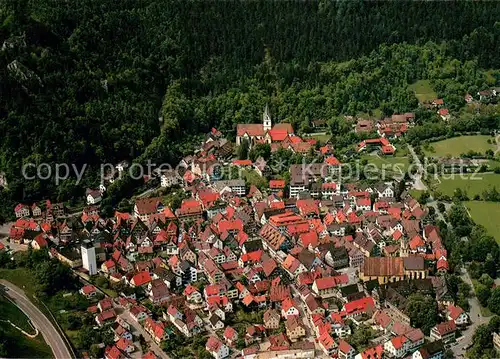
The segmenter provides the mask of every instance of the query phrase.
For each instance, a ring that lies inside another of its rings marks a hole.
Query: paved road
[[[33,324],[42,334],[46,342],[51,348],[55,358],[58,359],[68,359],[73,357],[67,347],[64,339],[50,321],[28,298],[20,288],[4,280],[0,280],[1,284],[9,289],[5,292],[29,318]]]
[[[426,190],[428,189],[424,182],[422,180],[422,176],[424,173],[424,168],[420,160],[416,154],[412,146],[408,144],[408,148],[410,152],[413,157],[414,161],[413,163],[417,166],[417,172],[413,175],[414,183],[413,188],[417,190]]]
[[[146,341],[149,345],[151,350],[159,357],[163,359],[170,359],[169,357],[152,338],[143,328],[140,324],[135,321],[130,314],[129,310],[126,310],[122,307],[114,305],[119,311],[123,311],[118,315],[134,328],[135,335],[142,335]]]
[[[290,286],[292,295],[299,305],[300,312],[299,317],[301,318],[306,329],[306,337],[300,340],[306,340],[312,342],[315,346],[315,358],[319,358],[324,359],[329,358],[323,351],[316,339],[313,327],[308,314],[305,303],[301,298],[299,292],[293,283]]]
[[[472,343],[472,338],[478,326],[482,324],[488,323],[489,318],[482,316],[480,309],[480,305],[478,300],[474,292],[474,297],[469,298],[470,310],[469,315],[471,323],[466,329],[462,331],[463,338],[455,345],[451,347],[452,352],[454,353],[455,357],[460,357],[465,354],[464,347]],[[461,270],[460,276],[464,281],[466,283],[470,285],[473,290],[474,290],[470,277],[466,269],[465,268]]]

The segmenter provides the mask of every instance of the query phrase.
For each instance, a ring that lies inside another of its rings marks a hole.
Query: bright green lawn
[[[425,192],[425,191],[418,190],[414,189],[411,189],[408,191],[412,197],[418,200],[420,198],[421,194]]]
[[[15,325],[22,329],[26,332],[31,334],[35,334],[35,330],[29,322],[28,318],[15,304],[5,297],[0,296],[0,312],[2,314],[0,319],[4,320],[8,320]]]
[[[327,143],[328,141],[332,136],[332,135],[327,134],[325,135],[312,135],[311,138],[313,138],[320,143],[323,144]]]
[[[459,188],[466,191],[469,198],[472,198],[476,195],[481,195],[487,189],[491,189],[494,185],[500,191],[500,174],[490,174],[478,173],[473,175],[463,175],[457,174],[452,178],[444,179],[440,178],[441,183],[437,182],[436,189],[443,194],[450,196],[454,194],[455,189]],[[445,176],[451,177],[452,173]]]
[[[429,80],[420,80],[409,86],[409,88],[415,92],[415,95],[419,101],[420,102],[431,101],[437,98],[437,94],[435,92],[432,88]]]
[[[25,268],[18,268],[14,269],[0,269],[0,279],[4,279],[23,289],[27,294],[29,296],[35,294],[37,284],[33,275],[30,271]]]
[[[379,169],[385,169],[386,171],[400,173],[400,171],[405,172],[409,165],[409,161],[407,157],[378,156],[368,155],[361,156],[361,160],[365,159],[371,164],[375,165]]]
[[[485,153],[488,149],[495,150],[496,146],[492,144],[488,144],[487,140],[492,138],[491,136],[481,135],[476,135],[472,136],[463,136],[451,138],[436,142],[430,143],[430,147],[434,150],[424,150],[426,155],[432,157],[444,157],[448,155],[455,157],[461,156],[460,154],[469,152],[471,150],[476,152]]]
[[[464,203],[468,209],[473,221],[485,227],[490,234],[496,238],[497,242],[500,242],[500,203],[496,202],[473,201],[469,201]]]

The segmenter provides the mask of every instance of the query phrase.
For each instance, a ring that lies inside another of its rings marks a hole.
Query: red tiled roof
[[[442,258],[437,261],[437,265],[436,266],[439,271],[439,269],[443,269],[448,270],[449,269],[449,265],[447,260],[444,258]]]
[[[455,320],[448,320],[450,321],[443,322],[436,325],[437,332],[442,336],[446,335],[455,331],[456,329],[456,325],[454,321]]]
[[[339,160],[335,157],[334,156],[330,156],[325,159],[325,163],[332,166],[339,166],[341,164]]]
[[[86,286],[82,287],[82,292],[86,295],[87,295],[96,291],[96,290],[95,286],[91,285],[84,285]]]
[[[285,186],[285,180],[270,180],[269,183],[269,188],[274,189],[283,189]]]
[[[416,235],[410,240],[409,244],[411,249],[414,250],[415,250],[420,247],[424,247],[425,246],[425,242],[423,240],[420,236],[421,235]]]
[[[369,348],[360,353],[361,358],[364,359],[382,359],[383,351],[383,349],[382,345],[378,345],[375,347]]]
[[[242,136],[246,133],[250,136],[264,136],[265,133],[263,124],[238,124],[237,127],[237,136]]]
[[[360,299],[349,302],[344,305],[344,311],[348,313],[359,312],[365,312],[375,307],[375,305],[374,301],[372,297],[366,297]]]
[[[345,341],[341,339],[339,340],[338,349],[339,351],[345,354],[349,353],[353,348],[350,344]]]
[[[457,320],[464,312],[464,311],[461,307],[452,305],[451,305],[448,307],[449,315],[453,320]]]
[[[161,201],[161,198],[144,198],[142,199],[137,199],[135,204],[137,208],[138,213],[142,215],[143,214],[150,214],[155,213],[157,212],[157,208]]]
[[[252,165],[252,161],[250,160],[235,160],[231,163],[234,165],[239,166],[250,166]]]
[[[348,282],[348,276],[347,274],[343,274],[338,276],[333,276],[321,278],[316,279],[315,282],[318,289],[319,290],[327,289],[332,288],[340,284],[347,284]]]
[[[229,326],[224,330],[224,338],[228,339],[229,340],[233,340],[235,336],[236,332],[237,331],[233,328]]]
[[[145,271],[141,272],[140,272],[133,276],[132,280],[135,286],[141,286],[150,282],[152,281],[151,276],[149,272]]]
[[[403,235],[401,231],[398,230],[394,231],[394,232],[392,236],[394,240],[399,240],[402,236]]]
[[[391,339],[391,342],[394,348],[397,350],[401,349],[406,341],[406,337],[404,336],[398,336],[396,337]]]

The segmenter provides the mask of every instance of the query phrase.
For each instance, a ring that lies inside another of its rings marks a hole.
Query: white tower
[[[272,126],[271,116],[270,115],[268,106],[267,103],[263,114],[263,127],[264,131],[266,131],[271,130]]]
[[[87,270],[90,276],[97,274],[97,266],[96,261],[95,248],[92,243],[88,240],[86,240],[82,243],[81,247],[81,251],[83,268]]]

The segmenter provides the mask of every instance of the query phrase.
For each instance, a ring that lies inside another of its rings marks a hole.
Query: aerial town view
[[[381,359],[500,358],[500,126],[500,2],[340,1],[205,1],[153,0],[136,1],[94,0],[74,2],[0,0],[0,358],[211,359],[287,359],[298,358]]]

